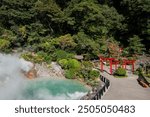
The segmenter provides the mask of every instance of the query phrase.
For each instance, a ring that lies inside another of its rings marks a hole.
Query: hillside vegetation
[[[26,53],[23,57],[34,62],[39,62],[44,61],[48,63],[52,61],[57,61],[66,71],[66,76],[70,78],[79,77],[95,77],[96,72],[89,69],[85,67],[91,63],[89,61],[93,59],[97,59],[100,54],[107,56],[116,57],[123,56],[128,57],[132,57],[138,54],[146,53],[149,54],[150,50],[150,1],[148,0],[0,0],[0,52],[6,52],[8,53],[15,49],[21,48],[30,52],[34,52],[36,56],[32,57],[32,53]],[[83,55],[83,63],[80,62],[74,59],[74,55]],[[120,48],[123,48],[123,52],[120,52]]]
[[[150,1],[148,0],[1,0],[0,3],[0,51],[7,51],[15,48],[22,47],[31,50],[35,52],[43,52],[49,54],[49,53],[53,54],[59,50],[63,50],[68,53],[80,54],[84,54],[87,59],[91,59],[96,58],[99,53],[103,54],[107,52],[109,43],[113,43],[125,49],[127,55],[138,54],[143,51],[148,52],[150,45]]]

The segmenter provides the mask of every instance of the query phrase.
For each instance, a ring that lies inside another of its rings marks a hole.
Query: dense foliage
[[[50,63],[51,61],[55,61],[59,63],[65,72],[65,76],[70,79],[79,78],[85,80],[88,84],[93,85],[97,82],[95,79],[99,76],[99,72],[93,69],[93,67],[90,61],[92,59],[97,59],[99,54],[111,57],[120,58],[120,56],[129,57],[133,57],[138,54],[150,53],[150,0],[0,0],[0,52],[9,52],[15,49],[22,48],[30,52],[22,54],[22,57],[33,62],[39,63],[43,61]],[[121,68],[117,68],[116,74],[120,76],[126,76],[126,71]],[[81,61],[75,59],[74,55],[83,55],[83,60]],[[124,51],[119,51],[122,49]]]
[[[75,78],[83,81],[89,85],[94,86],[96,86],[98,83],[97,79],[98,79],[100,74],[98,70],[94,70],[93,67],[92,63],[89,61],[83,61],[81,62],[75,59],[60,59],[62,60],[58,60],[60,61],[58,62],[60,66],[64,69],[65,77],[69,79],[75,79]]]
[[[5,53],[8,48],[9,48],[10,42],[6,40],[2,39],[0,39],[0,49],[1,51],[5,51]]]
[[[62,50],[68,53],[75,54],[83,54],[86,60],[98,58],[97,57],[98,54],[105,54],[109,49],[108,45],[116,43],[127,50],[129,55],[132,56],[132,54],[139,54],[144,51],[148,53],[150,45],[150,0],[18,0],[1,0],[0,3],[0,51],[6,51],[14,49],[20,47],[27,49],[30,51],[46,53],[47,55],[51,54],[55,57],[50,58],[56,60],[57,53]]]

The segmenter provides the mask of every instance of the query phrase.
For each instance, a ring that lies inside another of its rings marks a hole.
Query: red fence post
[[[126,67],[126,63],[125,65],[125,69],[128,69]]]
[[[132,63],[132,72],[134,72],[134,60]]]
[[[110,73],[112,76],[112,60],[110,60]]]
[[[122,68],[125,69],[126,68],[125,64],[126,66],[126,61],[124,59],[122,63]]]
[[[100,63],[100,70],[103,71],[103,61],[102,57],[99,57]]]
[[[101,59],[101,71],[103,71],[103,61]]]

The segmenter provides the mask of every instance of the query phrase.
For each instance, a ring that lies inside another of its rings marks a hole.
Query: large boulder
[[[52,62],[51,65],[52,71],[55,73],[59,76],[63,76],[63,70],[60,65],[59,66],[56,62]]]

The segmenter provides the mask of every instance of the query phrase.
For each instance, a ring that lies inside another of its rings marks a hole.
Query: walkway
[[[102,75],[108,79],[109,80],[110,80],[111,85],[107,92],[106,93],[103,97],[102,99],[105,100],[146,100],[150,99],[150,88],[144,88],[139,85],[137,81],[138,76],[132,74],[128,75],[131,77],[125,78],[115,78],[111,75],[107,74],[109,73],[104,72],[100,74]]]

